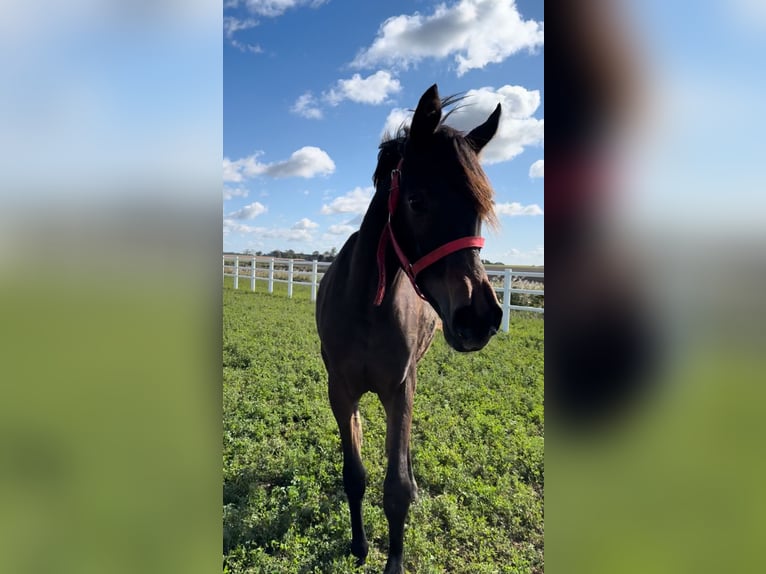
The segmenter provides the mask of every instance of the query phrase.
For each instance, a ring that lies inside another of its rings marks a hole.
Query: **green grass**
[[[272,574],[381,572],[386,560],[387,526],[382,507],[383,498],[385,417],[376,395],[364,395],[360,408],[364,427],[363,459],[369,475],[363,514],[371,548],[365,568],[355,568],[346,553],[350,538],[348,512],[341,477],[342,458],[337,430],[326,396],[326,377],[314,324],[314,307],[306,287],[296,287],[293,300],[285,298],[286,285],[275,285],[275,295],[266,294],[266,284],[259,282],[253,294],[247,281],[235,292],[227,279],[224,290],[223,363],[224,571]],[[414,472],[420,489],[418,501],[411,507],[405,535],[405,555],[408,573],[535,573],[543,571],[543,428],[543,320],[536,316],[513,315],[510,333],[501,333],[480,353],[460,354],[448,348],[440,334],[419,367],[418,389],[415,400],[412,442]]]

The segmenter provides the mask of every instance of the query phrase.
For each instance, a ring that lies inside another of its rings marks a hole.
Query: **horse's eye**
[[[422,214],[426,212],[426,205],[424,199],[421,195],[413,195],[408,198],[408,202],[411,209],[414,213],[418,214]]]

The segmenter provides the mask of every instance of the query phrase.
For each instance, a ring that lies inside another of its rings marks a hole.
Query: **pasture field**
[[[284,297],[285,285],[275,285],[275,295],[265,294],[265,284],[259,282],[253,294],[246,280],[236,292],[227,278],[223,292],[223,572],[268,574],[382,572],[387,548],[387,525],[382,506],[383,499],[385,415],[375,395],[364,395],[360,407],[364,431],[363,456],[369,479],[363,508],[370,549],[366,567],[358,568],[346,553],[350,539],[350,525],[341,475],[342,459],[337,428],[327,400],[326,377],[307,288],[296,286],[293,300]],[[544,320],[535,315],[513,314],[509,333],[499,333],[482,352],[462,355],[448,348],[440,333],[419,367],[412,436],[413,465],[420,497],[410,508],[405,537],[405,559],[409,573],[543,573],[543,487],[544,483],[543,344]]]

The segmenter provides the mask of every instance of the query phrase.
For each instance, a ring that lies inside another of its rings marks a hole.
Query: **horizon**
[[[242,251],[223,251],[221,256],[232,256],[255,257],[264,259],[287,260],[292,259],[296,261],[303,261],[310,262],[314,260],[310,258],[314,253],[321,257],[330,257],[334,259],[337,255],[337,249],[335,253],[330,250],[326,250],[322,252],[315,250],[311,253],[295,251],[294,249],[273,249],[266,253],[261,250],[246,249]],[[544,263],[536,264],[507,263],[498,261],[488,262],[491,261],[482,257],[481,262],[485,267],[490,266],[519,267],[519,268],[536,267],[544,267]],[[270,254],[274,252],[285,253],[289,253],[291,250],[296,257],[283,257]],[[321,263],[330,263],[327,261],[318,261]]]

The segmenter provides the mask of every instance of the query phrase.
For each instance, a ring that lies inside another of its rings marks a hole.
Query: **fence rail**
[[[330,263],[295,259],[284,259],[259,256],[223,254],[223,277],[233,277],[234,288],[238,289],[240,280],[248,281],[251,291],[255,290],[257,281],[267,282],[267,292],[273,293],[274,283],[286,283],[288,297],[293,297],[293,285],[310,286],[310,299],[315,302],[319,283]],[[487,274],[497,293],[502,294],[503,317],[501,327],[506,333],[509,329],[511,310],[544,313],[544,306],[522,305],[512,304],[512,295],[544,296],[544,289],[536,289],[513,287],[513,278],[538,279],[544,280],[544,272],[533,272],[521,270],[514,271],[511,267],[487,268]]]

